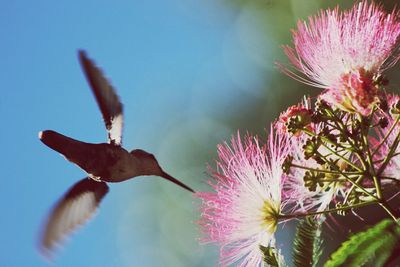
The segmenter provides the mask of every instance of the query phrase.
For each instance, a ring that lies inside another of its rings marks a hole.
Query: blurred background
[[[315,96],[320,90],[304,86],[280,73],[274,65],[276,61],[286,61],[280,45],[292,43],[290,31],[298,19],[303,19],[323,8],[340,5],[344,8],[352,5],[353,1],[291,0],[194,0],[106,1],[102,0],[60,1],[39,0],[35,1],[1,0],[0,19],[0,80],[1,84],[0,111],[2,122],[0,137],[2,141],[0,205],[2,212],[0,219],[0,266],[50,266],[39,254],[36,246],[41,225],[51,207],[72,184],[85,176],[81,170],[41,143],[36,136],[40,130],[51,129],[83,141],[100,143],[106,141],[106,134],[100,113],[77,61],[76,49],[85,49],[110,78],[124,104],[125,112],[124,146],[128,149],[141,148],[154,153],[165,170],[198,191],[208,190],[207,184],[206,163],[213,164],[216,154],[216,145],[227,139],[238,130],[263,135],[271,122],[287,107],[297,103],[304,94]],[[68,240],[55,259],[52,266],[165,266],[170,267],[199,266],[215,266],[218,260],[218,247],[198,244],[198,202],[187,192],[162,179],[154,177],[140,177],[123,183],[110,185],[110,192],[104,200],[97,216]],[[292,224],[286,224],[278,235],[280,247],[284,250],[293,235]],[[348,230],[334,226],[325,244],[335,247],[334,236],[347,234]],[[394,69],[391,74],[391,88],[399,87],[399,76]],[[384,6],[391,9],[397,1],[384,1]]]

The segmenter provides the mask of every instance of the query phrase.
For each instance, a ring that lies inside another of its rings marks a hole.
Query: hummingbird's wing
[[[83,70],[97,101],[99,107],[102,113],[106,128],[108,132],[108,140],[110,144],[121,145],[122,143],[123,115],[123,106],[119,98],[114,89],[104,76],[100,68],[98,68],[92,60],[86,56],[85,51],[79,50],[79,59]]]
[[[46,223],[44,226],[40,242],[40,249],[44,256],[51,260],[54,251],[62,242],[65,237],[90,219],[95,214],[100,202],[110,189],[105,182],[98,182],[88,178],[84,178],[72,186],[60,200],[56,204],[50,213]]]

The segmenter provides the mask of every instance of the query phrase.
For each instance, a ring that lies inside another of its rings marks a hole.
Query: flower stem
[[[380,203],[375,200],[373,201],[364,202],[352,205],[342,207],[330,209],[322,211],[312,212],[303,213],[299,212],[300,213],[286,214],[281,214],[280,213],[279,218],[288,219],[304,217],[313,216],[317,215],[326,214],[334,212],[342,211],[351,209],[358,208],[370,205]]]
[[[337,171],[336,171],[321,169],[312,168],[295,164],[294,165],[293,163],[289,166],[297,168],[311,171],[316,172],[331,174],[341,175],[341,173]],[[364,173],[360,172],[347,172],[344,174],[349,175],[361,175]]]
[[[324,143],[322,143],[323,146],[332,153],[336,156],[343,160],[345,162],[349,165],[353,167],[355,169],[360,172],[362,172],[362,169],[360,168],[348,159],[344,157],[345,156],[339,154],[332,149],[327,145]]]
[[[370,171],[372,175],[373,180],[376,191],[377,197],[380,199],[382,199],[382,193],[380,180],[378,178],[376,174],[375,168],[373,162],[372,156],[370,152],[368,139],[367,136],[368,132],[365,134],[363,134],[363,139],[365,150],[366,155],[367,153],[367,158],[368,168]]]
[[[391,208],[385,200],[381,200],[380,202],[379,200],[379,205],[387,212],[398,225],[400,225],[399,215],[398,212],[397,212]]]
[[[391,127],[382,140],[379,144],[375,149],[372,154],[372,156],[376,154],[384,143],[385,143],[388,138],[393,131],[396,125],[399,121],[400,119],[400,115],[398,115],[395,120],[393,124],[392,123]]]
[[[400,141],[400,130],[396,137],[385,159],[379,169],[377,173],[377,176],[379,176],[382,174],[386,167],[389,163],[395,153]]]
[[[313,132],[306,128],[302,128],[301,130],[310,136],[317,137],[321,138],[324,142],[328,143],[336,147],[342,148],[350,152],[354,152],[352,148],[353,147],[344,146],[336,143],[330,140],[324,136],[319,136]]]
[[[375,196],[367,191],[367,190],[352,179],[345,173],[339,170],[338,169],[339,174],[346,178],[346,180],[356,187],[362,191],[367,195],[378,201],[379,199]],[[326,162],[330,162],[322,155],[321,155],[325,160]],[[362,175],[361,177],[363,177]]]

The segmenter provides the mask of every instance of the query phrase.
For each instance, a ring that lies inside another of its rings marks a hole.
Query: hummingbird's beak
[[[166,173],[167,172],[162,171],[162,174],[160,176],[168,180],[185,189],[193,193],[195,193],[195,191],[191,188],[175,178]]]

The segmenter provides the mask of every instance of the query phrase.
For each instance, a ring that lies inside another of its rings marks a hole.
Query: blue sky
[[[0,44],[0,80],[2,84],[0,103],[0,109],[3,119],[1,135],[3,153],[0,157],[3,181],[0,193],[0,207],[3,212],[0,223],[2,241],[0,245],[0,265],[5,266],[46,266],[50,265],[37,253],[36,244],[41,224],[52,205],[72,184],[85,176],[81,170],[41,143],[36,136],[40,130],[52,129],[80,140],[91,142],[105,142],[106,134],[99,111],[81,71],[76,55],[77,49],[84,49],[101,66],[116,88],[124,104],[125,112],[124,144],[127,149],[142,148],[154,153],[168,172],[196,188],[204,186],[204,169],[183,168],[175,163],[185,159],[185,155],[174,155],[175,146],[195,139],[200,146],[204,142],[218,142],[231,133],[227,129],[214,120],[210,114],[224,108],[231,109],[236,97],[247,91],[242,80],[255,77],[251,61],[236,51],[238,40],[232,28],[237,13],[218,1],[175,0],[161,1],[101,1],[97,0],[77,1],[3,1],[0,11],[0,33],[2,37]],[[169,183],[153,177],[141,177],[122,184],[113,184],[109,193],[102,203],[98,216],[75,234],[58,253],[53,266],[206,266],[216,261],[214,248],[199,245],[196,239],[199,235],[194,221],[196,208],[190,195]],[[247,66],[247,71],[234,66]]]

